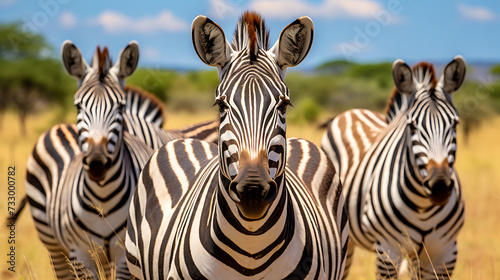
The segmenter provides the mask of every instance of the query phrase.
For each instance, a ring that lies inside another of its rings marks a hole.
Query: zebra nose
[[[244,168],[239,172],[237,177],[231,182],[228,190],[231,198],[236,203],[241,214],[246,218],[252,220],[258,219],[262,217],[266,214],[269,205],[275,200],[277,193],[277,185],[270,177],[268,172],[262,168],[251,167]]]
[[[106,156],[105,147],[103,144],[95,144],[91,142],[86,153],[84,153],[83,160],[83,168],[87,171],[90,178],[95,181],[99,181],[103,180],[106,175],[107,170],[111,167],[111,159]]]
[[[231,199],[237,203],[240,203],[242,199],[245,199],[245,197],[253,197],[262,199],[268,203],[272,203],[276,197],[277,190],[276,183],[272,180],[265,182],[263,180],[251,182],[244,182],[240,183],[234,180],[233,180],[230,185],[229,191]]]
[[[436,205],[443,205],[447,203],[452,192],[454,184],[454,180],[451,179],[449,169],[447,165],[446,168],[442,167],[437,167],[431,168],[428,178],[424,183],[425,187],[428,189],[429,195],[430,200]]]

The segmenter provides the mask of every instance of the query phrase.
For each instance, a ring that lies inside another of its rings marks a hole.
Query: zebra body
[[[115,265],[118,279],[126,279],[129,275],[125,262],[124,249],[116,244],[123,244],[124,233],[127,217],[128,203],[133,193],[139,173],[153,151],[137,138],[125,132],[124,144],[114,167],[109,176],[118,175],[120,179],[106,178],[103,185],[89,179],[81,163],[83,155],[78,145],[76,125],[61,124],[55,126],[40,137],[28,162],[28,169],[26,189],[31,210],[39,236],[49,251],[58,279],[74,279],[74,275],[70,270],[67,261],[71,261],[75,266],[75,270],[82,276],[89,276],[95,273],[96,262],[91,259],[90,249],[95,250],[106,272],[106,277],[110,277],[110,265]]]
[[[339,171],[343,183],[350,226],[350,237],[347,268],[355,245],[377,252],[377,275],[381,278],[395,278],[406,254],[416,269],[418,279],[449,278],[455,265],[457,253],[456,237],[464,221],[464,203],[458,176],[453,166],[456,148],[456,134],[455,127],[458,115],[451,101],[451,95],[461,86],[465,73],[465,61],[458,57],[445,68],[442,79],[437,83],[432,65],[421,63],[411,69],[401,61],[396,61],[392,69],[397,88],[387,107],[385,115],[367,110],[351,110],[337,116],[330,124],[322,139],[322,147]]]
[[[98,263],[102,264],[106,277],[111,276],[111,270],[115,270],[117,279],[129,279],[130,275],[125,260],[125,251],[119,245],[123,243],[129,201],[134,191],[139,174],[155,148],[161,145],[163,141],[179,138],[177,134],[170,134],[160,129],[163,122],[163,106],[153,98],[130,87],[123,89],[123,79],[132,73],[137,63],[138,53],[137,43],[132,42],[121,52],[119,60],[113,67],[106,48],[101,52],[100,48],[93,57],[92,67],[88,66],[81,56],[80,51],[69,41],[63,44],[63,60],[69,73],[78,78],[79,88],[75,96],[75,103],[78,108],[77,125],[57,125],[41,136],[28,160],[26,190],[31,210],[39,236],[49,251],[52,263],[58,279],[74,279],[75,273],[80,277],[97,277]],[[90,249],[98,254],[92,259]]]
[[[153,155],[141,174],[136,195],[131,203],[126,246],[132,274],[141,279],[233,279],[280,279],[285,278],[308,279],[333,279],[341,273],[341,244],[335,220],[340,219],[333,210],[339,208],[340,201],[333,199],[340,196],[338,176],[331,172],[332,166],[325,154],[310,142],[300,139],[289,139],[286,174],[282,192],[278,194],[277,208],[282,210],[269,217],[264,226],[255,221],[258,233],[227,225],[235,223],[228,197],[220,191],[219,185],[226,179],[220,177],[220,170],[218,166],[217,147],[206,142],[188,139],[169,142]],[[312,178],[311,172],[318,175]],[[176,167],[172,173],[171,166]]]
[[[183,136],[183,138],[193,138],[197,139],[216,144],[218,143],[218,138],[219,120],[207,121],[179,128],[180,129],[173,130],[174,133],[177,133]]]
[[[289,93],[283,82],[286,67],[295,66],[306,56],[312,41],[312,22],[306,17],[298,19],[284,29],[276,46],[267,52],[268,37],[263,20],[256,13],[246,12],[239,21],[232,46],[227,43],[222,29],[208,18],[200,16],[194,20],[192,32],[195,49],[203,62],[218,67],[221,82],[216,93],[216,101],[220,110],[219,146],[196,140],[176,140],[168,143],[153,155],[141,174],[131,205],[126,237],[127,261],[132,274],[139,279],[339,279],[343,273],[347,239],[347,219],[341,194],[341,185],[333,166],[324,153],[310,142],[298,139],[285,139],[285,109],[289,102]]]
[[[162,127],[164,123],[164,108],[162,102],[152,95],[138,88],[128,85],[126,85],[124,89],[126,96],[126,101],[125,110],[123,115],[125,123],[125,128],[128,133],[137,137],[149,147],[155,151],[169,141],[186,137],[182,132],[163,130]],[[204,132],[203,137],[206,135],[215,134],[216,129],[206,128]],[[191,137],[196,138],[200,135],[192,133]]]

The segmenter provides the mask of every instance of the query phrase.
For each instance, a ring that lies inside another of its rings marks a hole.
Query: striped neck
[[[218,236],[223,235],[217,239],[223,243],[230,240],[235,241],[239,240],[242,242],[234,242],[240,246],[236,249],[228,246],[236,252],[251,258],[262,257],[285,240],[290,239],[293,234],[294,228],[294,211],[286,187],[284,175],[280,176],[276,180],[279,184],[279,191],[277,198],[269,208],[266,214],[260,220],[247,220],[242,216],[233,200],[228,196],[227,191],[230,181],[219,173],[219,185],[216,197],[216,202],[213,204],[215,208],[213,220],[212,229]]]
[[[91,179],[90,178],[87,171],[83,170],[83,191],[86,197],[89,201],[88,205],[92,205],[100,210],[104,216],[115,209],[115,208],[123,205],[123,201],[128,199],[131,193],[129,189],[130,181],[128,176],[130,172],[126,170],[130,168],[130,162],[126,154],[124,145],[120,145],[117,156],[106,173],[106,177],[102,180],[98,182]]]
[[[386,105],[384,112],[385,112],[386,120],[388,123],[395,119],[398,114],[402,111],[406,111],[409,100],[408,99],[408,95],[405,94],[397,91],[397,89],[393,89],[393,92]]]

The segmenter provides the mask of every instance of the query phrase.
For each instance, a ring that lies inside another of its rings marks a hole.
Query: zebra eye
[[[122,112],[123,112],[125,107],[125,103],[119,103],[118,108],[119,111]]]
[[[214,106],[217,105],[219,106],[219,111],[221,114],[225,112],[229,109],[229,107],[224,100],[224,98],[220,97],[222,98],[217,99],[215,102]]]
[[[293,105],[291,103],[290,99],[289,99],[283,97],[282,96],[277,108],[282,114],[284,114],[286,113],[286,109],[290,104],[293,108]]]
[[[417,122],[416,124],[415,120],[410,120],[412,121],[408,121],[408,126],[413,134],[416,133],[417,129]]]
[[[415,128],[416,130],[417,125],[415,120],[413,119],[407,119],[407,123],[410,128]]]

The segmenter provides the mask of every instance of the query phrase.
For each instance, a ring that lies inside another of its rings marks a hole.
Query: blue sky
[[[197,57],[192,46],[190,32],[191,22],[199,14],[205,15],[221,25],[230,41],[238,17],[246,9],[256,10],[264,16],[271,32],[272,45],[283,28],[298,17],[307,14],[315,23],[314,41],[310,54],[298,69],[310,69],[329,59],[345,59],[360,62],[392,61],[399,58],[411,63],[423,60],[440,63],[449,61],[457,54],[463,55],[468,62],[500,62],[500,1],[398,0],[241,0],[147,1],[123,1],[113,0],[95,1],[59,0],[0,0],[0,22],[20,21],[27,29],[44,34],[52,45],[58,50],[62,42],[67,39],[72,40],[81,50],[85,58],[90,58],[97,45],[107,45],[115,59],[121,49],[131,40],[138,40],[141,52],[140,65],[154,67],[208,68]]]

